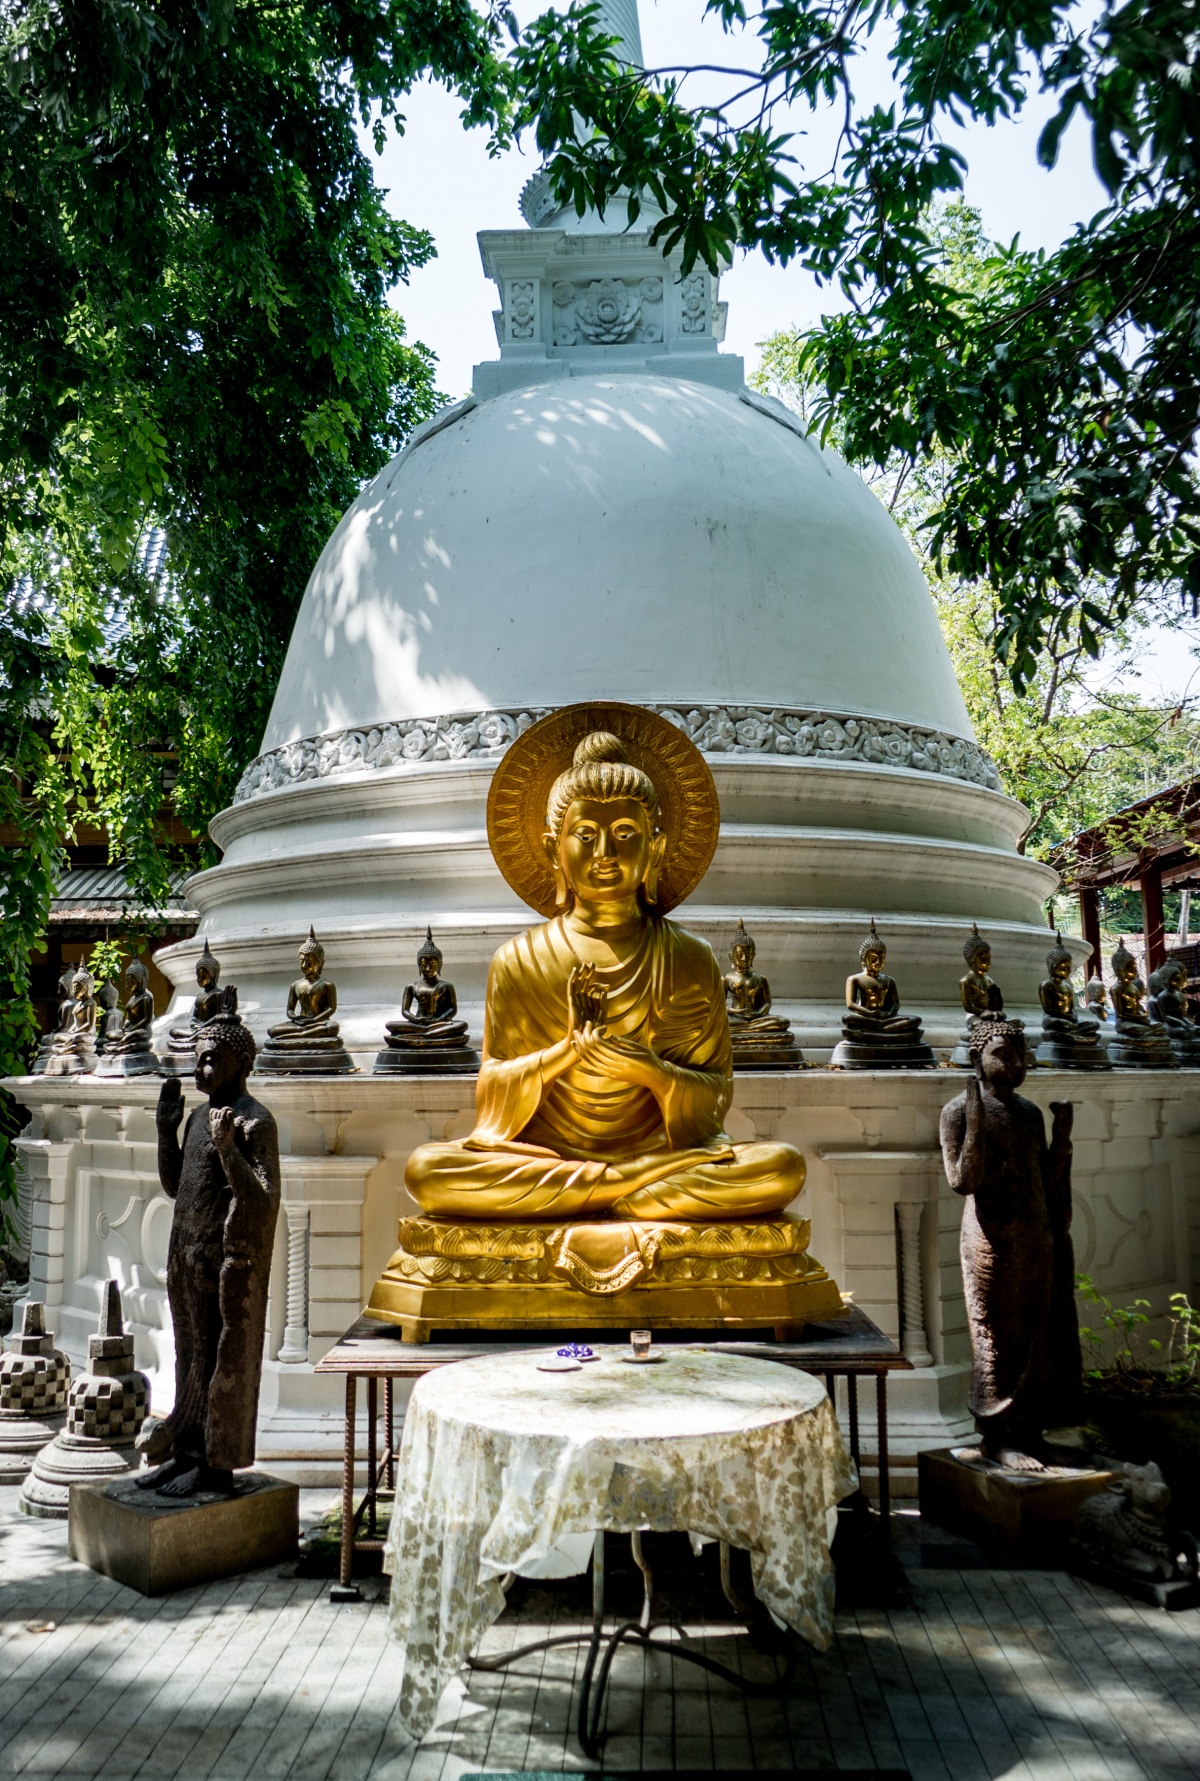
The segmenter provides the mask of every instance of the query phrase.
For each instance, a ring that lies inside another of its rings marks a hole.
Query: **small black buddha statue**
[[[386,1022],[385,1045],[376,1058],[372,1073],[448,1074],[475,1073],[479,1067],[479,1056],[469,1043],[468,1022],[457,1018],[457,1001],[454,986],[440,976],[443,957],[428,927],[426,938],[417,955],[418,980],[405,988],[400,1019]]]
[[[846,1011],[842,1023],[842,1038],[830,1058],[831,1067],[851,1069],[935,1068],[935,1054],[925,1041],[920,1018],[901,1016],[898,989],[893,977],[885,973],[886,949],[872,918],[869,935],[860,948],[861,971],[846,980]]]
[[[1193,1016],[1185,992],[1187,973],[1185,962],[1177,957],[1170,957],[1150,974],[1149,983],[1148,1010],[1151,1020],[1161,1023],[1167,1031],[1172,1048],[1180,1065],[1186,1067],[1200,1067],[1200,1029]]]
[[[153,996],[149,989],[148,967],[139,959],[134,958],[125,969],[125,980],[130,992],[125,1003],[119,1034],[105,1048],[97,1063],[95,1075],[105,1077],[124,1077],[159,1073],[159,1061],[152,1048]]]
[[[302,975],[290,985],[285,1021],[269,1027],[265,1045],[258,1056],[256,1068],[259,1072],[279,1074],[351,1074],[356,1068],[341,1039],[339,1025],[336,1020],[337,996],[335,983],[323,975],[325,951],[310,924],[310,933],[298,951]]]
[[[55,1034],[43,1073],[48,1076],[86,1074],[92,1071],[96,1062],[95,1033],[97,1006],[91,974],[81,965],[73,973],[71,983],[71,998],[68,1017]]]
[[[755,942],[740,919],[730,950],[731,971],[723,977],[732,1046],[734,1071],[762,1069],[799,1069],[804,1067],[804,1060],[787,1019],[771,1014],[772,997],[768,980],[754,969]]]
[[[1070,982],[1073,965],[1072,954],[1062,941],[1061,933],[1056,931],[1055,943],[1046,955],[1047,976],[1040,985],[1039,996],[1043,1011],[1041,1040],[1037,1047],[1037,1060],[1040,1065],[1061,1069],[1092,1070],[1109,1069],[1113,1061],[1099,1038],[1099,1028],[1096,1019],[1079,1015],[1074,988]]]
[[[195,1067],[195,1038],[199,1028],[215,1017],[226,1005],[220,985],[221,966],[206,940],[195,967],[197,987],[190,1018],[187,1023],[171,1027],[168,1034],[168,1048],[160,1063],[161,1074],[191,1078]],[[227,986],[233,995],[232,1011],[236,1012],[236,987]]]
[[[1166,1026],[1150,1017],[1144,1006],[1145,986],[1138,974],[1137,961],[1121,940],[1112,957],[1113,981],[1111,995],[1115,1024],[1115,1034],[1110,1046],[1110,1056],[1114,1065],[1127,1068],[1152,1069],[1172,1069],[1177,1067],[1177,1059]]]

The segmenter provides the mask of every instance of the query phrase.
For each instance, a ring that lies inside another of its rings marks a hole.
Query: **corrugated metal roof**
[[[123,921],[144,913],[177,922],[198,920],[198,913],[188,902],[183,888],[189,873],[183,869],[170,875],[170,890],[166,901],[154,910],[147,910],[144,901],[131,891],[126,867],[119,865],[68,868],[59,879],[51,905],[50,922],[90,920]]]

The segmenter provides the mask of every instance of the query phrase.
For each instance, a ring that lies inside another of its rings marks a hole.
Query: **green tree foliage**
[[[543,17],[516,55],[527,110],[559,191],[580,206],[629,192],[631,212],[650,199],[665,213],[654,235],[714,269],[740,243],[838,285],[850,304],[805,339],[803,360],[818,427],[836,427],[850,461],[879,467],[944,454],[948,466],[928,545],[946,574],[994,589],[996,644],[1018,689],[1034,679],[1042,650],[1075,637],[1093,654],[1104,631],[1123,622],[1146,593],[1170,584],[1200,598],[1200,515],[1190,463],[1200,412],[1200,16],[1196,0],[1111,0],[1098,11],[1068,0],[707,0],[705,8],[748,47],[747,66],[703,69],[712,100],[689,104],[691,69],[628,70],[615,61],[592,6]],[[1013,246],[991,250],[981,279],[966,287],[952,277],[929,218],[932,204],[961,190],[965,163],[945,134],[957,121],[1011,119],[1037,93],[1050,93],[1058,107],[1040,139],[1039,160],[1051,168],[1070,120],[1083,120],[1110,203],[1051,255]],[[861,107],[855,87],[862,57],[874,37],[887,45],[896,89],[892,105]],[[795,131],[807,112],[836,107],[843,124],[831,164],[816,163]]]
[[[957,459],[941,447],[916,460],[898,451],[866,477],[906,532],[922,562],[976,735],[998,764],[1006,789],[1030,810],[1029,824],[1019,846],[1036,857],[1046,857],[1069,835],[1095,824],[1146,793],[1200,771],[1200,724],[1192,698],[1181,703],[1146,700],[1135,687],[1139,646],[1149,622],[1183,622],[1162,591],[1148,590],[1140,606],[1096,640],[1082,614],[1068,615],[1049,638],[1020,690],[1014,687],[997,652],[996,639],[1002,620],[1000,599],[992,584],[947,572],[935,549],[939,518],[959,469]],[[958,201],[933,212],[926,226],[942,257],[943,277],[956,288],[969,290],[987,283],[993,254],[976,211]],[[814,401],[811,362],[803,334],[781,334],[766,343],[757,381],[810,420],[821,399]],[[828,443],[844,449],[844,431],[835,422]],[[1096,604],[1103,604],[1107,590],[1088,588]]]
[[[5,602],[0,677],[0,763],[6,850],[0,944],[0,1075],[20,1068],[29,1038],[28,953],[44,926],[56,859],[74,800],[84,800],[147,901],[163,895],[169,863],[161,829],[164,752],[178,757],[173,807],[195,833],[228,799],[261,734],[299,598],[318,553],[349,501],[438,402],[431,354],[408,342],[387,293],[433,253],[430,237],[390,215],[358,136],[368,120],[379,133],[416,77],[429,72],[461,94],[465,118],[503,132],[506,74],[496,54],[497,20],[463,0],[325,0],[319,5],[232,0],[10,0],[0,15],[0,591]]]

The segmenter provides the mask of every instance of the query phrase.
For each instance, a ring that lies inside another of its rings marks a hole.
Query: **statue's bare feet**
[[[214,1468],[200,1462],[192,1461],[173,1478],[159,1487],[159,1494],[173,1498],[184,1498],[202,1493],[232,1494],[234,1489],[234,1476],[231,1471]]]
[[[988,1451],[987,1457],[1006,1470],[1034,1473],[1045,1470],[1044,1463],[1033,1455],[1016,1448],[1001,1447],[993,1451]]]
[[[195,1461],[183,1459],[170,1459],[166,1463],[151,1468],[136,1476],[135,1481],[138,1488],[145,1490],[160,1490],[183,1472],[194,1468]]]

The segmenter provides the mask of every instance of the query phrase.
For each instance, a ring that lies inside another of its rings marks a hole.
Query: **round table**
[[[757,1600],[783,1623],[821,1649],[832,1636],[834,1583],[827,1536],[827,1511],[857,1487],[855,1474],[824,1387],[811,1376],[772,1362],[698,1350],[670,1349],[658,1363],[634,1364],[615,1346],[571,1373],[539,1370],[553,1350],[500,1354],[450,1365],[419,1379],[406,1414],[384,1568],[392,1575],[390,1629],[406,1650],[399,1713],[414,1737],[431,1729],[441,1693],[505,1605],[502,1578],[537,1566],[564,1535],[591,1532],[685,1531],[749,1551]]]

